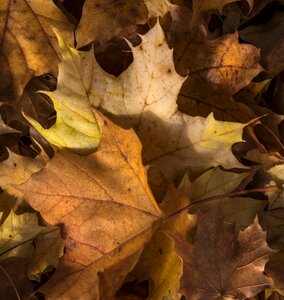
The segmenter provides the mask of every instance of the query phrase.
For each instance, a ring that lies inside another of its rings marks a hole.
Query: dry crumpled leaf
[[[56,7],[52,0],[47,0],[43,2],[39,0],[20,0],[16,1],[1,1],[0,8],[0,60],[1,70],[0,97],[6,100],[14,100],[20,96],[26,84],[33,75],[40,75],[49,72],[55,74],[57,73],[57,64],[59,60],[57,43],[53,32],[52,31],[51,25],[59,29],[67,40],[72,44],[73,38],[72,34],[73,26],[68,21],[64,14]]]
[[[269,258],[275,251],[269,248],[265,240],[266,234],[261,228],[257,219],[247,228],[239,233],[238,237],[234,236],[232,226],[224,226],[222,212],[218,208],[206,214],[200,214],[198,217],[198,223],[193,245],[188,244],[185,236],[179,233],[166,232],[175,242],[175,247],[178,254],[183,260],[184,264],[183,269],[183,276],[181,279],[181,292],[188,299],[214,299],[218,297],[228,297],[242,299],[252,297],[262,290],[272,285],[273,281],[264,274],[264,267]]]
[[[36,130],[52,144],[60,148],[66,148],[80,154],[88,154],[94,151],[98,146],[101,136],[101,131],[99,127],[94,113],[91,106],[88,87],[89,73],[84,73],[84,61],[81,61],[79,53],[68,45],[58,33],[56,33],[62,56],[62,62],[59,66],[59,74],[57,88],[54,92],[45,91],[41,91],[41,93],[48,95],[54,103],[54,107],[57,112],[56,123],[46,130],[38,122],[27,116],[26,117]]]
[[[77,47],[79,48],[93,41],[94,40],[102,43],[117,35],[125,29],[137,24],[143,24],[147,19],[147,8],[145,5],[143,0],[123,0],[119,1],[107,0],[86,0],[83,7],[82,16],[76,32]]]
[[[262,67],[259,65],[260,51],[252,45],[238,43],[238,33],[225,35],[215,40],[209,40],[205,37],[200,36],[194,37],[189,42],[188,38],[175,45],[175,61],[178,61],[177,70],[182,74],[188,71],[188,77],[179,94],[178,103],[181,110],[191,115],[207,116],[212,111],[218,120],[247,122],[255,116],[252,110],[243,103],[237,102],[232,99],[232,95],[242,88],[250,83],[252,79],[262,71]]]
[[[65,255],[55,274],[47,284],[41,289],[48,299],[69,298],[80,298],[83,294],[85,299],[99,299],[100,291],[105,290],[112,297],[128,272],[133,268],[145,244],[152,235],[153,223],[161,218],[161,213],[148,187],[146,173],[141,161],[141,144],[132,130],[125,130],[113,124],[101,115],[103,136],[98,151],[88,156],[82,156],[66,151],[57,151],[54,156],[47,164],[45,168],[35,174],[26,182],[16,187],[25,194],[25,196],[30,205],[39,212],[46,222],[52,225],[61,224],[61,229],[65,242]],[[99,280],[97,273],[110,268],[114,268],[119,264],[120,268],[119,273],[103,273],[103,279]]]
[[[4,222],[0,227],[0,260],[4,260],[8,257],[17,256],[29,258],[32,254],[33,250],[33,246],[31,242],[22,245],[13,249],[13,247],[25,241],[35,237],[39,233],[45,228],[38,225],[38,219],[35,213],[25,213],[20,215],[16,215],[12,210],[9,215]],[[7,254],[2,254],[7,251]],[[8,251],[10,249],[12,250]]]
[[[173,241],[159,231],[157,231],[143,252],[134,270],[135,277],[142,281],[150,278],[153,282],[153,286],[150,290],[149,300],[171,299],[175,300],[180,299],[181,295],[179,292],[179,284],[182,273],[182,262],[175,252]],[[184,211],[162,225],[161,228],[180,232],[188,235],[196,225],[196,217],[187,213],[187,211]],[[168,216],[177,211],[181,208],[186,206],[189,202],[188,198],[184,196],[173,187],[170,187],[163,201],[160,206],[164,213]]]
[[[222,203],[224,219],[226,223],[234,224],[236,232],[248,226],[252,223],[257,213],[262,212],[267,204],[267,201],[263,201],[247,197],[220,197],[219,199],[198,205],[198,201],[204,199],[230,193],[237,189],[245,178],[245,179],[250,175],[247,173],[236,173],[224,171],[217,167],[209,170],[193,181],[191,182],[186,173],[178,188],[188,196],[192,203],[196,203],[196,206],[191,208],[190,211],[192,213],[198,210],[205,212],[209,211],[217,207],[220,203]]]

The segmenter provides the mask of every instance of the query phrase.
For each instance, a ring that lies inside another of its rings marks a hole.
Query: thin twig
[[[271,191],[278,191],[280,190],[279,186],[275,185],[271,186],[261,188],[257,188],[246,190],[235,192],[222,194],[213,196],[199,200],[189,204],[186,206],[176,211],[165,218],[164,222],[165,222],[174,217],[182,212],[187,210],[197,205],[201,205],[205,203],[224,198],[241,196],[253,193],[259,192],[263,193]]]

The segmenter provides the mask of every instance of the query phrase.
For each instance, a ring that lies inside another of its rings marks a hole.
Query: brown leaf
[[[193,0],[193,8],[194,18],[204,12],[210,10],[217,10],[221,13],[222,13],[223,7],[227,4],[232,3],[230,2],[234,2],[237,0]]]
[[[252,79],[263,70],[258,63],[259,59],[259,50],[250,45],[243,44],[239,44],[237,34],[229,34],[221,37],[215,40],[209,40],[205,37],[194,37],[180,45],[176,43],[174,55],[177,66],[177,71],[181,73],[188,71],[188,77],[181,90],[178,100],[181,110],[191,115],[207,116],[209,112],[213,112],[218,119],[230,121],[239,121],[246,122],[254,117],[253,112],[244,104],[233,101],[231,96],[243,87],[249,84]]]
[[[84,5],[81,19],[76,32],[77,47],[79,48],[93,41],[94,40],[103,43],[108,40],[117,35],[119,35],[122,30],[133,25],[146,23],[147,17],[147,8],[145,5],[143,0],[137,0],[133,1],[129,0],[116,1],[110,0],[86,0]]]
[[[273,279],[274,283],[274,285],[273,290],[277,290],[278,291],[282,294],[284,294],[284,280],[283,276],[284,268],[284,255],[283,251],[280,251],[272,256],[266,266],[265,270],[268,275]]]
[[[274,14],[273,18],[264,24],[250,26],[240,31],[240,37],[244,40],[260,48],[263,62],[265,68],[268,72],[268,78],[273,78],[283,70],[284,70],[284,37],[283,33],[284,27],[284,12],[280,12]]]
[[[282,250],[284,250],[284,239],[283,235],[284,223],[284,209],[282,208],[277,208],[279,209],[268,210],[270,211],[265,211],[261,214],[259,215],[260,223],[262,227],[266,232],[267,230],[267,241],[269,245],[270,246],[275,249]]]
[[[174,240],[177,253],[184,260],[183,275],[181,282],[181,292],[185,295],[187,299],[213,299],[219,296],[224,297],[231,297],[239,299],[244,299],[248,297],[252,297],[265,288],[273,284],[272,280],[264,275],[263,271],[266,263],[270,255],[275,252],[267,246],[265,239],[266,234],[260,227],[257,219],[247,228],[239,233],[238,237],[235,237],[232,226],[225,226],[222,213],[219,209],[215,209],[206,214],[199,214],[197,230],[194,240],[193,245],[188,244],[185,236],[176,232],[175,233],[167,231],[166,234]]]
[[[0,273],[0,299],[6,299],[13,300],[26,299],[27,296],[32,293],[33,289],[33,285],[31,281],[29,281],[25,273],[25,268],[26,262],[24,258],[20,257],[10,257],[1,262]]]
[[[19,97],[22,93],[24,87],[33,75],[41,75],[49,72],[55,74],[57,73],[57,64],[59,60],[57,43],[51,25],[57,28],[61,31],[72,45],[72,33],[73,27],[64,15],[54,4],[51,0],[47,0],[43,2],[39,0],[23,0],[11,1],[2,1],[0,7],[0,61],[2,77],[0,84],[0,97],[6,100],[12,100]]]
[[[83,294],[85,299],[98,299],[102,282],[97,278],[97,273],[113,267],[119,263],[121,267],[119,276],[108,290],[109,294],[113,295],[126,274],[134,267],[144,245],[151,236],[153,223],[160,219],[161,213],[148,187],[146,173],[141,161],[141,144],[132,130],[123,130],[112,123],[102,116],[103,121],[102,128],[103,135],[99,149],[96,153],[83,157],[66,151],[58,151],[43,170],[33,175],[30,180],[18,187],[25,195],[31,206],[40,212],[45,221],[52,225],[61,224],[62,230],[65,237],[66,253],[58,270],[49,283],[42,289],[49,299],[53,299],[75,297],[80,298]],[[110,282],[113,275],[113,270],[108,274],[104,274],[104,282]]]

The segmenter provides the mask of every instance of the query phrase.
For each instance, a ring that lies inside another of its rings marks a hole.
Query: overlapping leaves
[[[261,77],[261,82],[251,82],[263,69],[260,63],[260,50],[250,44],[239,43],[238,34],[225,34],[213,40],[207,21],[215,11],[226,17],[223,27],[225,33],[241,24],[242,19],[252,18],[265,5],[248,1],[243,7],[234,1],[193,1],[192,7],[182,1],[93,1],[86,1],[75,34],[78,48],[95,40],[95,53],[101,53],[100,64],[95,59],[93,50],[79,51],[72,47],[72,16],[64,17],[62,3],[23,1],[6,1],[1,7],[0,61],[4,79],[0,85],[1,101],[8,101],[14,108],[1,107],[1,138],[11,140],[1,144],[11,149],[3,149],[0,183],[3,192],[0,197],[2,250],[0,254],[3,273],[3,290],[13,281],[12,292],[0,292],[2,298],[30,295],[34,287],[30,280],[41,282],[39,290],[48,299],[121,299],[125,293],[134,299],[180,299],[183,294],[188,299],[210,299],[216,297],[233,297],[239,299],[251,297],[272,286],[279,293],[283,293],[283,279],[278,264],[283,262],[283,244],[281,230],[283,226],[283,148],[279,128],[283,117],[257,105],[272,77],[281,73],[282,62],[272,55],[281,50],[282,40],[274,47],[256,39],[252,33],[253,26],[241,31],[242,38],[262,48],[262,60],[270,78]],[[27,100],[23,90],[31,76],[52,72],[57,77],[57,64],[60,59],[57,87],[54,91],[39,91],[49,107],[48,119],[53,104],[56,114],[55,122],[41,121],[42,111],[37,120],[29,116],[29,109],[24,111],[25,121],[14,112]],[[110,46],[124,44],[120,53],[124,71],[118,76],[109,75],[100,65],[109,64],[103,58]],[[122,284],[132,280],[149,282],[149,288],[142,296],[128,291]],[[270,25],[277,31],[282,18],[278,14]],[[268,112],[271,122],[254,119]],[[42,286],[42,275],[51,278]],[[19,15],[23,20],[22,25],[14,21]],[[159,21],[149,19],[157,16],[166,16]],[[26,136],[26,130],[30,126],[32,136]],[[122,42],[121,36],[128,37],[131,41]],[[256,215],[269,236],[259,226]],[[139,36],[134,33],[141,30],[147,33]],[[55,27],[58,43],[50,25]],[[17,263],[22,274],[15,273]],[[281,251],[275,254],[268,246]],[[129,61],[129,51],[133,56],[133,62]],[[168,183],[178,185],[179,191]],[[199,209],[198,218],[196,230],[196,213]],[[49,124],[47,129],[39,124]],[[257,27],[265,35],[264,28]]]

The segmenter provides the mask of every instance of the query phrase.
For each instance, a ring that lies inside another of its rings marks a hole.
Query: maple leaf
[[[6,100],[13,100],[21,95],[24,87],[33,75],[39,75],[49,72],[55,74],[57,73],[57,62],[59,61],[58,50],[55,37],[53,33],[50,25],[56,26],[71,43],[73,38],[72,33],[73,26],[68,21],[64,15],[55,5],[51,0],[47,0],[43,3],[39,0],[22,0],[14,1],[10,0],[1,2],[0,11],[1,15],[0,24],[0,58],[2,77],[0,85],[0,97]]]
[[[188,73],[188,77],[179,94],[178,103],[181,110],[191,115],[207,116],[209,112],[213,112],[215,116],[222,120],[239,121],[246,122],[255,117],[254,114],[245,103],[240,103],[233,100],[232,95],[245,86],[249,84],[251,80],[263,70],[259,63],[260,53],[259,49],[247,44],[240,44],[238,41],[238,35],[236,34],[225,35],[215,40],[209,40],[205,37],[193,36],[193,40],[189,42],[188,38],[175,46],[175,61],[177,61],[177,69],[182,75],[186,70]]]
[[[219,297],[231,297],[239,299],[245,299],[253,296],[263,289],[272,285],[274,282],[263,273],[265,265],[269,258],[275,251],[269,248],[265,240],[266,234],[261,228],[257,219],[248,227],[243,231],[240,232],[237,238],[234,236],[232,226],[225,226],[223,222],[223,217],[220,209],[216,209],[206,214],[198,214],[198,220],[197,231],[194,238],[193,245],[188,244],[185,236],[177,232],[173,233],[169,231],[164,232],[175,241],[175,247],[178,255],[182,258],[184,263],[183,270],[183,275],[181,279],[181,292],[188,299],[213,299]]]
[[[99,287],[100,281],[96,274],[120,263],[120,275],[112,282],[112,286],[108,291],[112,296],[126,275],[134,266],[144,245],[152,235],[152,227],[154,222],[160,219],[161,213],[153,197],[147,184],[146,172],[141,163],[141,146],[139,141],[132,130],[126,130],[119,128],[101,115],[103,136],[98,151],[88,156],[81,156],[65,151],[57,151],[54,156],[43,169],[35,174],[26,182],[16,187],[25,194],[25,196],[29,204],[36,210],[40,212],[45,221],[52,225],[61,224],[65,237],[65,254],[64,259],[52,279],[42,290],[50,299],[76,297],[84,295],[85,299],[99,299]]]
[[[134,127],[143,145],[143,159],[145,164],[150,164],[156,168],[158,175],[153,176],[173,178],[190,165],[205,169],[214,165],[222,164],[225,168],[243,167],[232,154],[231,145],[242,140],[242,132],[245,124],[217,122],[211,114],[208,118],[193,118],[177,112],[176,97],[185,78],[178,75],[175,71],[172,59],[172,50],[168,49],[162,27],[157,23],[146,35],[142,36],[142,43],[137,47],[131,47],[133,52],[134,60],[127,70],[117,77],[105,73],[94,60],[92,52],[78,52],[84,64],[84,73],[90,75],[86,85],[90,87],[88,95],[92,104],[106,113],[116,122],[124,127]],[[194,133],[190,128],[195,128]]]
[[[133,272],[136,278],[137,278],[141,281],[148,279],[152,279],[154,287],[151,290],[148,298],[152,300],[169,299],[179,299],[181,296],[179,292],[179,283],[182,273],[182,262],[175,252],[173,241],[163,234],[159,230],[153,237],[143,252]],[[196,225],[196,217],[191,215],[191,216],[185,211],[180,214],[171,220],[169,220],[160,227],[160,229],[167,229],[173,231],[177,231],[186,234],[190,233]],[[160,206],[164,213],[168,216],[180,209],[188,204],[189,200],[175,189],[174,187],[170,187],[163,201]]]
[[[225,197],[225,195],[237,189],[242,181],[248,177],[249,173],[234,173],[222,170],[218,167],[211,169],[204,173],[192,182],[188,179],[188,174],[186,174],[179,186],[179,189],[188,196],[192,204],[195,203],[197,206],[190,209],[191,214],[197,210],[200,210],[204,212],[209,211],[217,207],[221,201],[223,209],[224,221],[228,223],[233,224],[237,232],[241,229],[246,228],[251,223],[252,223],[258,212],[262,212],[267,204],[267,201],[263,201],[247,197]],[[211,197],[217,197],[217,200],[198,205],[198,201],[204,199]],[[217,195],[221,195],[219,199],[218,199]]]
[[[91,106],[87,84],[88,76],[84,72],[79,54],[64,41],[57,32],[57,36],[63,60],[59,67],[59,73],[57,89],[53,92],[43,91],[40,92],[49,96],[54,103],[54,107],[57,112],[57,116],[55,124],[48,129],[44,129],[38,122],[27,116],[26,117],[39,133],[54,145],[60,148],[66,148],[81,154],[88,154],[92,152],[97,148],[101,136],[101,132],[98,126],[96,118]]]
[[[94,40],[102,43],[110,39],[116,35],[119,35],[122,30],[133,25],[146,23],[147,15],[147,9],[143,0],[138,0],[134,1],[128,0],[117,1],[109,0],[86,0],[83,7],[82,16],[76,32],[76,38],[79,48],[93,41]]]

